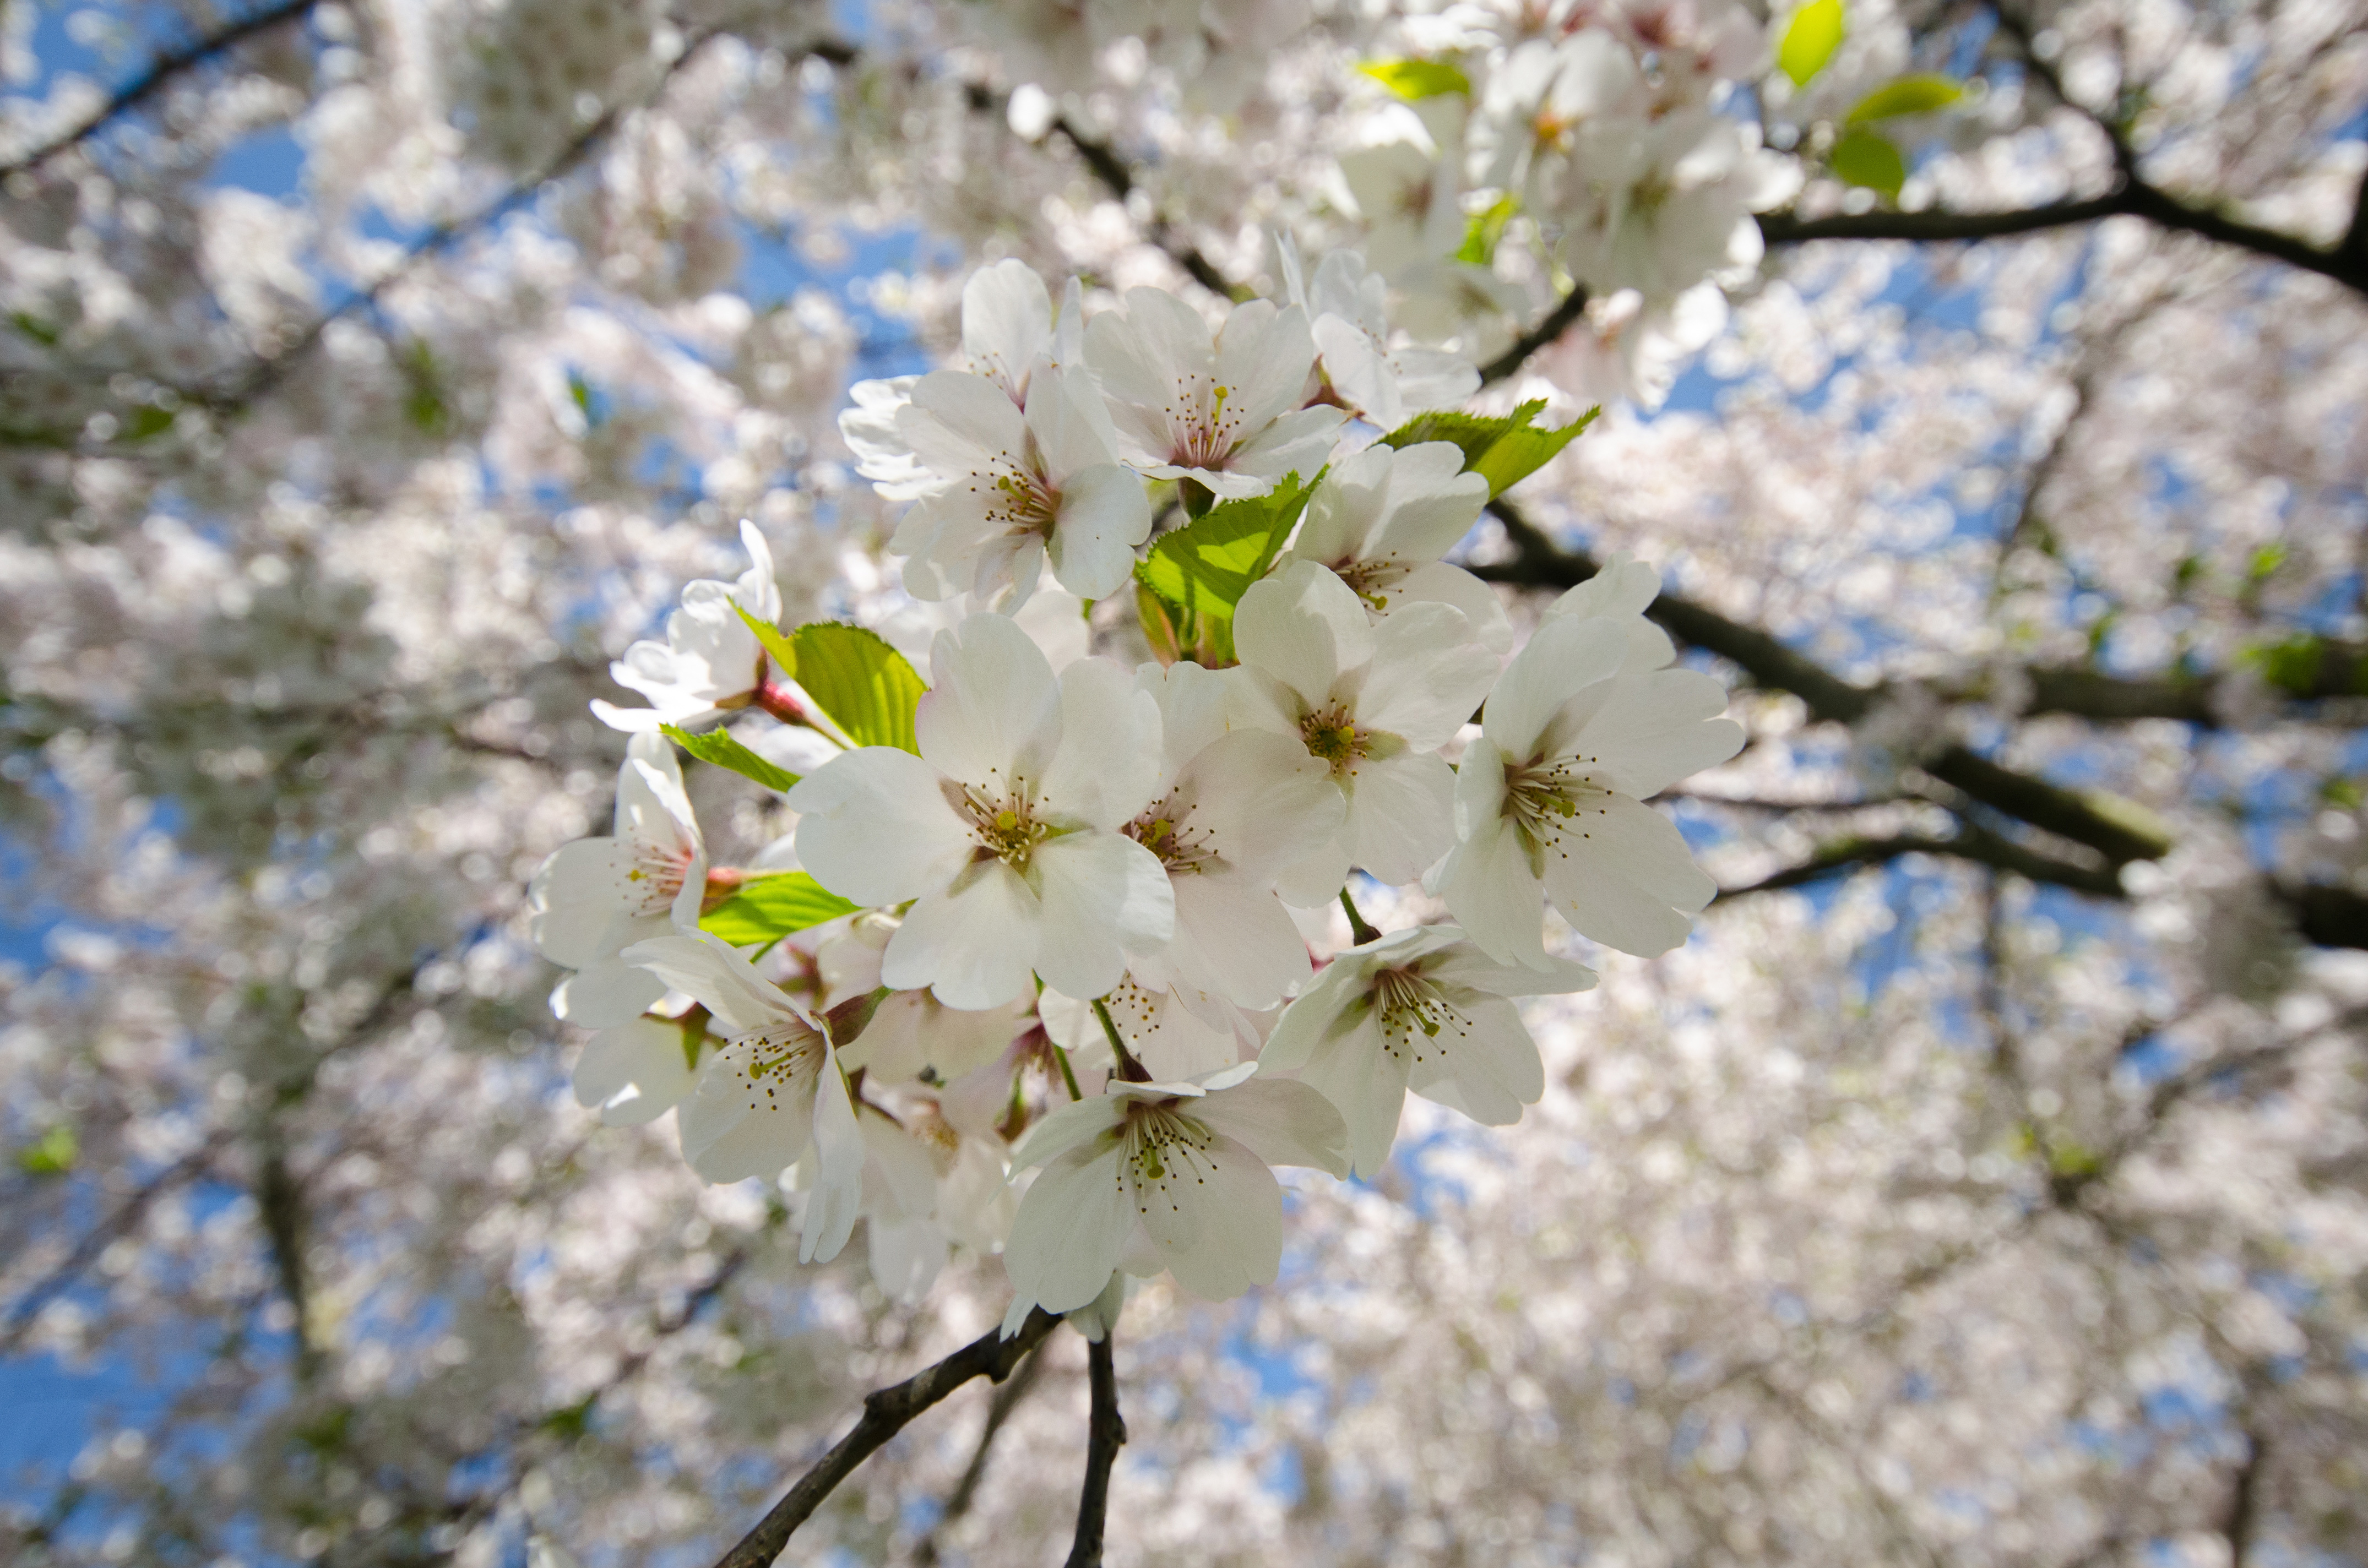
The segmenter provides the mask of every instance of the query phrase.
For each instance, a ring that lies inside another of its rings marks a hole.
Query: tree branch
[[[1044,1364],[1041,1347],[1022,1360],[1014,1374],[998,1389],[989,1405],[985,1424],[971,1459],[938,1519],[916,1548],[914,1561],[923,1568],[931,1568],[939,1560],[939,1537],[967,1513],[985,1474],[992,1447],[1013,1410],[1034,1384]]]
[[[198,68],[253,37],[311,13],[318,0],[283,0],[282,4],[259,11],[182,49],[155,57],[146,71],[117,91],[107,104],[77,126],[0,168],[0,180],[21,172],[31,172],[138,108],[185,74]]]
[[[2126,896],[2113,870],[2078,865],[2049,857],[1971,824],[1963,824],[1953,835],[1906,834],[1875,838],[1844,838],[1820,847],[1809,859],[1748,885],[1720,891],[1713,902],[1727,902],[1755,893],[1812,883],[1861,867],[1888,863],[1907,854],[1923,853],[1965,860],[2097,897],[2120,901]]]
[[[1585,286],[1575,284],[1551,312],[1514,342],[1505,352],[1480,369],[1483,386],[1495,383],[1517,372],[1534,352],[1554,343],[1583,314],[1590,298]]]
[[[903,1382],[868,1394],[857,1426],[810,1469],[751,1531],[720,1559],[715,1568],[769,1568],[788,1543],[791,1535],[863,1460],[895,1436],[906,1425],[971,1379],[984,1375],[999,1383],[1009,1376],[1021,1359],[1042,1344],[1062,1320],[1039,1309],[1032,1312],[1017,1335],[1007,1340],[995,1329]]]
[[[1126,1430],[1119,1411],[1112,1350],[1113,1331],[1106,1327],[1102,1337],[1089,1345],[1089,1378],[1091,1400],[1087,1467],[1081,1491],[1076,1536],[1064,1568],[1099,1568],[1102,1562],[1110,1476],[1120,1447],[1126,1441]]]

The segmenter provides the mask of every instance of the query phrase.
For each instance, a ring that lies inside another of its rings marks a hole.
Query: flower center
[[[1121,1181],[1131,1181],[1140,1215],[1148,1215],[1155,1201],[1165,1200],[1172,1213],[1179,1209],[1178,1189],[1187,1184],[1203,1186],[1214,1163],[1208,1154],[1215,1137],[1204,1125],[1170,1108],[1176,1101],[1155,1105],[1140,1104],[1131,1111],[1121,1135],[1124,1142],[1120,1163]]]
[[[987,519],[1006,536],[1052,537],[1057,518],[1059,497],[1037,472],[1016,466],[999,466],[990,483],[1000,498],[987,503]]]
[[[1052,825],[1035,818],[1033,799],[1019,789],[1000,799],[975,786],[962,786],[956,805],[971,822],[973,836],[985,851],[1016,869],[1026,868],[1035,846],[1053,835]]]
[[[1439,987],[1412,969],[1383,969],[1374,975],[1372,993],[1385,1050],[1402,1060],[1409,1054],[1417,1064],[1430,1054],[1442,1054],[1442,1032],[1452,1040],[1469,1037],[1472,1020],[1448,1001]]]
[[[626,894],[632,915],[644,918],[666,915],[680,892],[693,856],[689,850],[681,846],[665,847],[645,844],[636,846],[633,862],[626,873]]]
[[[817,1075],[824,1042],[817,1032],[793,1024],[781,1024],[734,1038],[730,1045],[746,1050],[741,1074],[749,1094],[748,1109],[778,1109],[781,1094],[794,1094],[798,1079]]]
[[[1511,818],[1533,857],[1574,830],[1583,838],[1592,837],[1584,817],[1603,814],[1602,802],[1611,793],[1581,770],[1582,765],[1595,760],[1590,757],[1532,763],[1507,770],[1504,813]],[[1566,859],[1567,850],[1556,850]]]
[[[1189,807],[1179,808],[1172,792],[1125,825],[1121,831],[1157,857],[1171,874],[1201,870],[1219,858],[1210,833],[1192,824]]]
[[[1301,720],[1300,730],[1308,753],[1328,763],[1336,779],[1351,770],[1353,763],[1366,756],[1372,745],[1371,732],[1359,732],[1350,714],[1337,706],[1307,715]]]
[[[1211,470],[1222,469],[1239,440],[1239,415],[1227,412],[1230,388],[1216,385],[1206,406],[1195,408],[1191,422],[1176,435],[1168,460],[1176,466]],[[1188,397],[1178,403],[1198,403]]]

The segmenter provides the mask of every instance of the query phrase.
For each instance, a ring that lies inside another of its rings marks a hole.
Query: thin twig
[[[1495,359],[1480,369],[1482,385],[1492,384],[1517,372],[1533,353],[1557,340],[1583,313],[1588,302],[1588,292],[1585,286],[1576,284],[1553,310]]]
[[[1110,1477],[1119,1449],[1126,1440],[1126,1431],[1119,1411],[1112,1350],[1113,1333],[1107,1328],[1102,1337],[1089,1346],[1089,1378],[1091,1399],[1087,1467],[1081,1491],[1076,1536],[1065,1568],[1099,1568],[1102,1562]]]
[[[283,4],[256,13],[180,50],[157,56],[146,71],[117,91],[104,106],[78,125],[6,165],[0,165],[0,178],[32,171],[135,109],[179,77],[258,34],[303,17],[313,10],[318,0],[284,0]]]
[[[1011,1339],[994,1329],[904,1382],[868,1394],[857,1426],[803,1476],[753,1529],[719,1560],[716,1568],[769,1568],[786,1546],[791,1534],[866,1458],[888,1442],[910,1422],[971,1379],[983,1375],[1001,1383],[1025,1357],[1039,1346],[1062,1320],[1037,1308]]]
[[[970,1460],[938,1519],[916,1548],[914,1561],[923,1568],[928,1568],[939,1561],[939,1537],[966,1514],[984,1478],[993,1445],[1013,1410],[1032,1387],[1041,1373],[1045,1359],[1040,1346],[1021,1362],[1016,1371],[996,1392],[989,1406],[985,1424]]]

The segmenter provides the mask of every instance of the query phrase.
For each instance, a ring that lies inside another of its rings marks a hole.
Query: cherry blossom
[[[666,618],[666,642],[636,641],[610,668],[615,682],[647,698],[652,706],[629,710],[595,699],[591,710],[612,728],[637,733],[654,732],[662,724],[688,727],[706,724],[729,710],[747,706],[765,679],[766,659],[762,648],[739,612],[768,624],[779,622],[782,604],[770,548],[755,524],[743,520],[739,535],[753,564],[733,584],[700,579],[685,585],[679,608]]]

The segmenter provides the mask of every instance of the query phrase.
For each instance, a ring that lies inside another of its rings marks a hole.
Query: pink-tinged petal
[[[1018,1000],[1032,991],[1031,971],[1041,949],[1042,918],[1038,900],[1019,874],[999,860],[976,862],[944,891],[925,896],[909,910],[882,956],[882,983],[898,990],[928,988],[947,1006],[973,1009],[996,1008]]]
[[[791,809],[802,813],[795,833],[799,861],[826,888],[860,904],[894,904],[946,883],[974,847],[968,824],[946,800],[938,772],[922,759],[894,747],[862,747],[836,757],[795,786],[787,796]]]
[[[1239,602],[1235,618],[1235,646],[1243,663],[1281,683],[1312,706],[1326,702],[1343,673],[1364,664],[1373,655],[1374,637],[1360,600],[1333,572],[1313,562],[1301,562],[1279,575],[1253,585]]]
[[[1088,1144],[1070,1150],[1046,1167],[1023,1196],[1002,1256],[1018,1298],[1059,1313],[1087,1304],[1099,1295],[1118,1266],[1121,1247],[1136,1219],[1133,1204],[1119,1173],[1116,1149]]]
[[[1441,758],[1431,753],[1403,753],[1391,756],[1363,759],[1350,769],[1348,827],[1354,862],[1381,881],[1395,884],[1414,881],[1452,847],[1454,773]]]
[[[1227,1301],[1256,1286],[1272,1283],[1280,1269],[1281,1210],[1280,1187],[1269,1167],[1244,1144],[1212,1129],[1192,1142],[1174,1142],[1162,1150],[1161,1176],[1152,1177],[1140,1164],[1125,1169],[1133,1185],[1135,1214],[1180,1287],[1207,1301]]]
[[[634,1126],[650,1122],[677,1103],[691,1088],[696,1077],[685,1051],[682,1027],[668,1021],[639,1017],[595,1035],[581,1055],[572,1076],[572,1086],[578,1104],[599,1111],[604,1126]]]
[[[1030,870],[1040,888],[1042,934],[1034,966],[1047,984],[1073,997],[1099,997],[1120,983],[1129,951],[1155,952],[1172,937],[1176,912],[1168,880],[1157,858],[1139,845],[1112,832],[1087,831],[1053,838],[1036,850]]]
[[[1033,782],[1059,738],[1060,695],[1051,665],[1042,650],[1010,618],[976,613],[939,634],[932,650],[933,689],[920,699],[915,720],[921,756],[939,770],[961,783],[1003,790],[1015,789],[1019,778]]]
[[[1380,1033],[1369,1019],[1300,1069],[1297,1079],[1334,1107],[1345,1124],[1351,1175],[1369,1179],[1378,1175],[1386,1164],[1402,1112],[1410,1062],[1406,1057],[1383,1050]]]
[[[1339,1112],[1321,1093],[1304,1084],[1261,1074],[1212,1093],[1190,1111],[1204,1125],[1243,1143],[1268,1165],[1290,1165],[1318,1169],[1340,1178],[1349,1175],[1349,1131]]]
[[[1584,688],[1612,678],[1620,670],[1628,644],[1621,623],[1596,618],[1547,620],[1512,659],[1488,697],[1483,722],[1484,733],[1511,762],[1526,762],[1539,756],[1548,730],[1561,709]]]
[[[1224,872],[1206,872],[1171,877],[1176,910],[1175,935],[1163,956],[1181,985],[1223,995],[1241,1007],[1257,1010],[1274,1006],[1290,988],[1307,980],[1312,967],[1304,939],[1272,890],[1262,881]]]
[[[1448,741],[1478,708],[1500,672],[1497,657],[1474,639],[1472,624],[1461,611],[1441,604],[1417,603],[1392,612],[1374,626],[1372,661],[1358,709],[1358,726],[1397,735],[1417,751],[1430,751]]]

